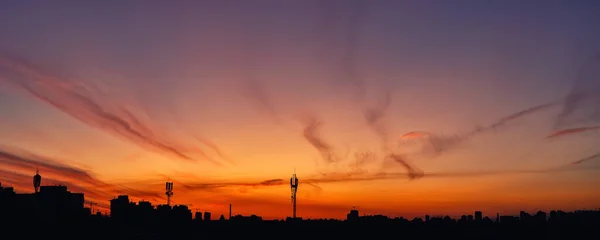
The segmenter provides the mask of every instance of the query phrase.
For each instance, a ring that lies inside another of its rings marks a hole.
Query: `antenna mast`
[[[166,182],[166,191],[165,193],[167,197],[167,205],[171,206],[170,205],[171,198],[173,195],[173,182]]]
[[[294,173],[291,178],[290,180],[291,192],[291,196],[293,211],[293,219],[296,219],[296,195],[298,187],[298,179],[296,176],[296,171],[294,167]]]

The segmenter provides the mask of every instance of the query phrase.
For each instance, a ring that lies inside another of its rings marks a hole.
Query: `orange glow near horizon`
[[[20,192],[32,192],[31,177],[36,167],[41,169],[42,184],[65,184],[74,192],[81,191],[86,194],[86,199],[99,203],[98,209],[108,211],[108,200],[121,194],[129,194],[132,201],[146,200],[158,204],[165,204],[164,181],[175,181],[173,203],[189,205],[191,211],[211,211],[213,216],[228,215],[228,205],[233,203],[233,214],[256,214],[268,219],[283,219],[291,214],[289,174],[282,174],[280,169],[297,169],[300,182],[298,194],[298,215],[305,218],[343,218],[353,206],[358,206],[363,214],[383,214],[395,217],[418,217],[426,214],[459,216],[477,210],[482,210],[491,216],[496,212],[515,213],[523,209],[539,210],[585,208],[594,208],[600,195],[594,186],[598,183],[593,171],[564,172],[555,174],[509,174],[474,176],[463,175],[457,165],[471,166],[471,172],[483,172],[498,167],[514,170],[532,168],[525,165],[506,166],[492,161],[509,156],[499,147],[496,158],[489,158],[489,153],[459,148],[437,159],[409,158],[411,163],[425,169],[425,178],[410,181],[406,177],[386,178],[385,172],[404,172],[399,165],[381,160],[383,155],[368,144],[347,149],[337,145],[333,152],[345,157],[341,163],[327,163],[300,138],[284,137],[287,131],[302,131],[301,125],[283,125],[284,132],[274,129],[268,133],[258,127],[229,133],[225,130],[208,148],[198,144],[197,149],[204,149],[205,156],[221,160],[218,165],[207,161],[190,162],[154,152],[140,152],[135,145],[110,141],[94,150],[87,148],[73,149],[81,152],[62,152],[63,148],[53,149],[43,146],[22,150],[3,145],[0,166],[20,176],[1,176],[4,186],[12,185]],[[502,134],[499,140],[484,136],[478,142],[487,146],[517,133],[518,129]],[[90,141],[87,132],[92,130],[77,122],[70,122],[75,128],[81,128],[81,141]],[[57,154],[83,157],[89,159],[83,164],[64,158],[50,157]],[[426,137],[425,131],[402,133],[400,139]],[[112,156],[119,161],[119,168],[106,163],[101,156]],[[439,178],[428,173],[457,172],[455,177]],[[555,166],[572,159],[564,158],[545,162],[544,166]],[[490,166],[483,168],[474,160],[487,157]],[[349,151],[362,151],[374,151],[369,154],[343,154]],[[514,154],[528,150],[514,145]],[[561,142],[545,142],[538,138],[539,144],[554,145]],[[267,148],[269,142],[278,142],[278,148]],[[371,157],[369,161],[353,158],[367,155]],[[97,143],[103,142],[102,138],[93,138]],[[335,131],[337,126],[324,125]],[[246,145],[249,141],[257,145]],[[535,160],[529,165],[536,166]],[[337,138],[329,138],[332,143]]]
[[[164,182],[174,181],[173,204],[188,204],[193,211],[210,211],[216,219],[233,205],[233,214],[255,214],[267,219],[283,219],[292,214],[289,180],[295,168],[299,181],[298,216],[305,218],[344,218],[354,205],[364,214],[380,214],[410,218],[427,214],[458,216],[480,210],[486,215],[515,214],[521,210],[592,209],[600,207],[599,153],[600,85],[596,74],[600,60],[587,61],[596,49],[598,26],[586,26],[598,13],[564,14],[560,12],[581,5],[549,5],[542,10],[527,6],[486,9],[478,4],[460,10],[451,3],[447,14],[430,5],[388,0],[371,5],[360,26],[351,26],[352,4],[330,8],[305,1],[274,1],[262,4],[170,4],[155,2],[115,11],[109,3],[105,7],[47,5],[43,8],[16,6],[0,14],[0,32],[5,33],[0,44],[0,178],[3,187],[12,186],[19,192],[33,192],[32,177],[39,168],[43,185],[64,184],[73,192],[80,192],[107,212],[110,199],[125,193],[134,201],[147,200],[156,205],[166,203]]]

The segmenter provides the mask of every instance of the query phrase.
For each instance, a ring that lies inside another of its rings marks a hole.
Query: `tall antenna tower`
[[[298,187],[298,179],[296,176],[296,172],[294,168],[294,173],[291,178],[290,180],[291,192],[291,197],[293,209],[293,219],[296,219],[296,195]]]
[[[38,193],[39,191],[39,190],[41,183],[41,176],[39,174],[39,170],[36,169],[36,173],[33,178],[33,182],[35,193]]]
[[[173,195],[173,182],[166,182],[166,191],[165,193],[167,197],[167,205],[171,206],[170,205],[170,202],[171,198]]]

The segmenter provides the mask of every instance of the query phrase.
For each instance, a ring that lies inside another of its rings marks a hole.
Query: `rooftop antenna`
[[[41,183],[41,176],[39,174],[39,169],[36,169],[36,173],[33,178],[33,182],[34,188],[35,193],[38,193],[39,191],[39,190]]]
[[[173,182],[166,182],[166,191],[165,193],[167,197],[167,205],[170,206],[171,197],[173,196]]]
[[[293,211],[293,219],[296,219],[296,195],[298,187],[298,180],[296,176],[296,170],[294,167],[294,173],[291,178],[290,180],[291,192],[291,196]]]

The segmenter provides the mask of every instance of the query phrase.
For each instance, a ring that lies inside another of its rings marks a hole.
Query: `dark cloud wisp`
[[[143,148],[168,155],[180,159],[191,161],[196,160],[184,151],[187,148],[166,139],[155,136],[149,126],[145,125],[130,112],[112,104],[100,97],[101,93],[93,91],[94,88],[82,83],[76,83],[68,79],[45,73],[39,68],[20,58],[6,55],[1,55],[0,60],[0,72],[5,76],[0,79],[6,81],[30,94],[34,97],[46,103],[51,105],[76,119],[90,126],[123,138]]]

